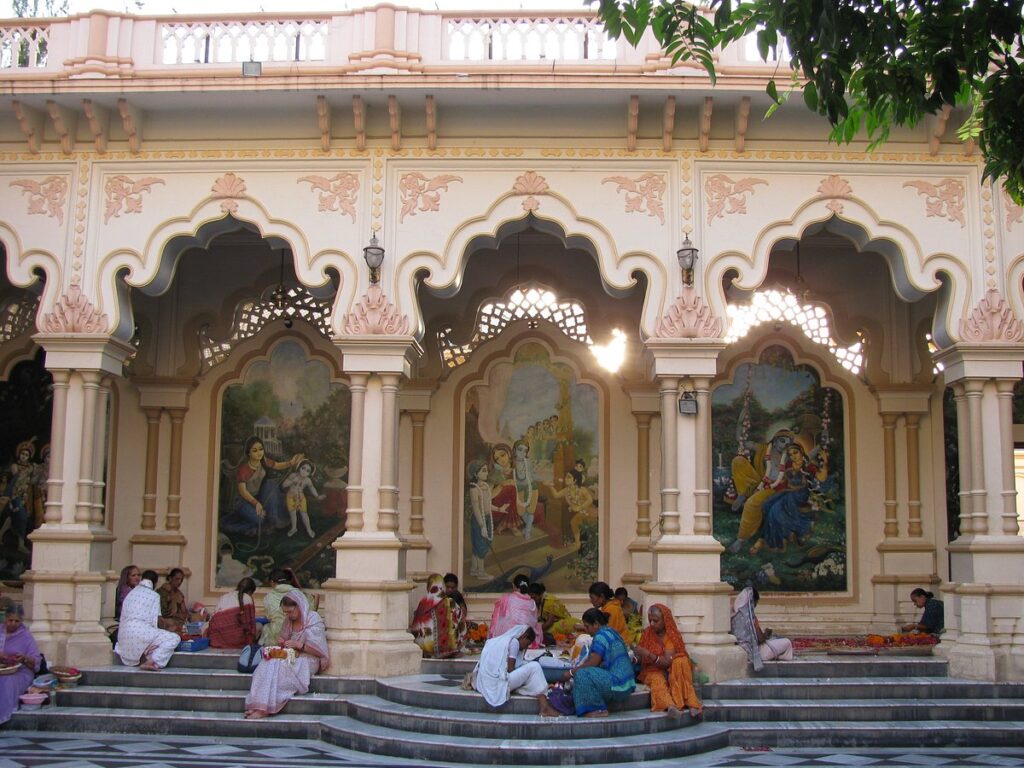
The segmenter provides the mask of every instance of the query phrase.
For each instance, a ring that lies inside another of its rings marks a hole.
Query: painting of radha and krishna
[[[821,384],[818,373],[808,365],[796,365],[789,351],[778,345],[766,348],[757,362],[739,365],[732,381],[716,388],[712,396],[713,452],[715,459],[713,503],[714,535],[727,548],[722,557],[722,578],[738,589],[752,581],[761,592],[843,592],[847,590],[847,509],[845,493],[845,454],[842,393]]]
[[[580,381],[571,366],[552,360],[546,348],[533,342],[520,346],[511,362],[497,364],[489,371],[488,380],[468,389],[464,401],[464,567],[466,589],[479,592],[506,591],[514,574],[528,573],[532,581],[543,581],[550,591],[583,592],[598,575],[599,532],[600,400],[596,386]]]
[[[310,357],[294,340],[278,343],[267,360],[258,361],[247,368],[243,380],[224,389],[221,408],[221,469],[217,542],[216,585],[233,588],[242,577],[251,576],[261,583],[276,567],[292,568],[305,586],[317,587],[335,574],[335,559],[331,543],[345,531],[347,459],[351,402],[349,388],[332,380],[327,364]]]

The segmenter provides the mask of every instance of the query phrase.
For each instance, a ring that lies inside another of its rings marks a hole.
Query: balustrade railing
[[[447,47],[447,59],[455,61],[499,61],[554,60],[572,61],[613,60],[617,57],[617,43],[609,37],[597,19],[584,17],[555,17],[547,18],[525,17],[497,18],[463,17],[446,19]]]
[[[292,20],[196,20],[177,22],[161,22],[160,27],[163,44],[163,64],[196,64],[237,63],[250,61],[273,62],[293,61],[302,62],[316,62],[325,60],[328,46],[328,23],[326,19]]]
[[[34,69],[46,66],[49,31],[49,24],[16,24],[14,25],[0,25],[0,69]]]
[[[344,65],[355,56],[364,63],[368,54],[384,63],[392,52],[416,56],[423,65],[457,62],[506,63],[513,67],[517,62],[585,62],[591,65],[614,67],[646,65],[661,58],[660,48],[649,34],[637,49],[609,37],[596,15],[584,12],[553,14],[510,13],[492,16],[473,13],[439,13],[382,6],[330,16],[300,14],[293,17],[270,15],[239,15],[233,18],[128,16],[106,12],[29,22],[22,19],[0,21],[0,70],[8,73],[66,69],[91,58],[103,62],[129,60],[134,71],[158,68],[166,73],[167,68],[235,64],[247,61]],[[764,65],[756,56],[756,48],[743,39],[720,53],[718,64],[750,70],[758,67],[775,68],[775,62]],[[123,65],[110,76],[125,74]]]

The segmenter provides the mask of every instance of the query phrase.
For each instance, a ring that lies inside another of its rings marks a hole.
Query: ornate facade
[[[742,675],[746,662],[728,634],[730,592],[747,578],[761,584],[773,622],[800,633],[890,631],[910,615],[909,590],[920,585],[943,595],[952,674],[988,679],[1024,679],[1024,544],[1016,507],[1014,443],[1024,440],[1013,403],[1024,350],[1024,227],[1019,206],[982,177],[982,159],[955,135],[956,114],[895,135],[878,153],[827,144],[827,126],[794,104],[761,122],[771,72],[742,43],[720,53],[717,90],[699,68],[672,65],[650,42],[635,50],[606,40],[591,14],[445,14],[383,6],[329,17],[150,18],[100,12],[55,21],[0,22],[0,243],[4,266],[0,360],[8,392],[27,387],[17,367],[42,360],[45,420],[9,420],[3,575],[26,602],[33,631],[48,655],[77,665],[108,659],[113,585],[122,564],[187,568],[189,598],[211,602],[242,575],[293,563],[321,592],[336,669],[343,674],[401,674],[418,668],[419,651],[406,631],[410,601],[429,572],[459,571],[475,614],[484,616],[508,573],[523,568],[582,607],[587,581],[602,578],[672,607],[693,653],[714,680]],[[801,448],[804,459],[763,460],[776,435]],[[493,506],[475,517],[467,487],[485,478]],[[675,256],[686,236],[700,249],[690,282]],[[386,252],[379,270],[369,270],[362,252],[374,235]],[[802,497],[793,483],[807,461],[815,470]]]

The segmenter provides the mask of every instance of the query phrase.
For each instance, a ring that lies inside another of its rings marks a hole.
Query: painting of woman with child
[[[463,495],[459,501],[464,523],[464,572],[469,575],[465,586],[470,591],[505,592],[513,574],[528,570],[532,582],[542,579],[554,590],[581,591],[597,577],[599,545],[601,393],[596,385],[586,382],[570,364],[554,360],[544,345],[530,341],[517,349],[513,360],[497,364],[488,370],[486,380],[466,389],[464,404],[464,459],[461,463]]]
[[[221,404],[220,455],[221,459],[216,576],[217,586],[233,586],[246,576],[265,581],[271,571],[285,566],[294,569],[306,585],[315,587],[335,573],[332,543],[344,531],[346,507],[345,483],[350,413],[350,394],[346,385],[337,381],[326,363],[310,355],[296,341],[286,340],[274,347],[268,359],[256,361],[245,369],[241,380],[224,388]]]

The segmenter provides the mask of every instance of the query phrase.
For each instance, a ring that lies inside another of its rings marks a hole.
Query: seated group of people
[[[543,584],[531,584],[525,575],[513,578],[513,590],[496,601],[487,640],[475,671],[474,686],[491,706],[503,705],[513,692],[537,697],[539,713],[547,718],[561,714],[549,703],[549,679],[539,661],[525,661],[526,649],[543,645],[545,638],[581,630],[589,637],[589,648],[580,660],[562,673],[559,682],[571,690],[572,703],[576,716],[607,717],[609,704],[626,699],[635,689],[637,681],[647,685],[651,694],[651,710],[675,716],[686,710],[694,719],[702,715],[702,704],[693,684],[692,663],[670,609],[658,603],[648,609],[648,627],[635,631],[626,616],[640,613],[623,588],[617,596],[605,582],[594,582],[588,592],[591,605],[577,624],[560,601],[546,593]]]

